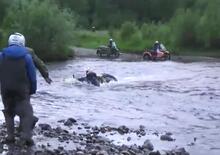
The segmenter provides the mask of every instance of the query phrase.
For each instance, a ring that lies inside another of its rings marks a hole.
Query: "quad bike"
[[[146,60],[159,61],[157,60],[161,61],[170,60],[171,58],[170,52],[168,51],[161,51],[157,52],[151,51],[146,49],[143,54],[143,60]]]
[[[118,58],[120,54],[120,52],[118,50],[114,49],[112,49],[107,46],[101,45],[103,46],[99,46],[97,49],[97,50],[96,54],[100,57],[114,58]]]

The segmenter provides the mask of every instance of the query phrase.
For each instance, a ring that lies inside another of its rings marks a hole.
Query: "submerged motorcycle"
[[[109,74],[104,73],[100,76],[98,76],[94,73],[93,73],[91,74],[90,74],[85,77],[77,78],[78,81],[83,82],[88,82],[86,83],[91,84],[96,86],[100,86],[100,84],[112,82],[110,81],[118,81],[116,80],[118,79],[113,76]],[[75,78],[74,74],[73,77],[74,78]]]

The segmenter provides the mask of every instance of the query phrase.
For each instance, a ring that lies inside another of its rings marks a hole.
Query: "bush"
[[[155,35],[156,33],[155,32],[157,31],[158,27],[156,24],[152,23],[144,23],[141,27],[141,32],[144,39],[148,39],[147,38],[151,40],[155,40],[156,36]]]
[[[186,10],[181,9],[179,10],[178,10],[174,17],[171,19],[170,24],[172,30],[171,32],[172,36],[171,37],[172,43],[178,47],[186,47],[184,48],[190,47],[194,47],[197,45],[198,45],[196,33],[196,26],[199,22],[199,17],[198,13],[191,11],[190,9]]]
[[[147,48],[148,48],[152,47],[153,43],[157,40],[161,42],[166,45],[170,45],[171,44],[170,41],[171,40],[170,37],[171,30],[168,24],[164,24],[158,23],[159,24],[151,23],[144,23],[141,27],[141,31],[143,38],[144,41]]]
[[[108,41],[110,37],[107,31],[96,31],[94,32],[90,31],[80,30],[75,33],[75,34],[77,38],[77,42],[76,45],[80,47],[90,48],[94,48],[94,49],[101,45],[107,45],[108,43]]]
[[[138,31],[138,28],[135,23],[131,22],[126,22],[123,24],[122,25],[120,29],[120,37],[122,40],[126,40],[130,38],[131,36],[132,38],[132,35]]]
[[[201,41],[203,45],[205,45],[206,48],[220,48],[220,30],[219,32],[220,24],[220,9],[219,11],[220,1],[218,0],[212,0],[211,2],[210,0],[205,11],[199,22],[197,31],[199,40]]]
[[[71,13],[64,10],[59,10],[57,6],[52,1],[46,0],[43,1],[39,0],[31,0],[33,1],[25,0],[17,0],[19,1],[14,1],[13,5],[10,7],[4,20],[3,27],[9,34],[12,32],[19,32],[24,34],[26,38],[28,46],[33,47],[39,56],[44,59],[51,60],[61,59],[65,59],[71,54],[69,48],[70,45],[73,44],[73,39],[74,41],[73,35],[75,24],[75,22]]]

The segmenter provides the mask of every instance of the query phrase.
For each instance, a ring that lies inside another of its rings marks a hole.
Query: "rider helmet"
[[[91,69],[88,67],[86,70],[86,76],[90,71],[91,73]]]
[[[13,33],[15,34],[11,34],[9,37],[8,42],[9,47],[10,46],[12,45],[25,46],[25,38],[22,34],[18,33]]]
[[[113,39],[111,38],[108,40],[111,42],[113,42]]]
[[[155,41],[156,44],[160,43],[158,42],[160,41]]]

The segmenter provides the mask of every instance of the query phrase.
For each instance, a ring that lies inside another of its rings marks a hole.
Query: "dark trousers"
[[[30,103],[30,96],[28,92],[27,93],[23,92],[24,93],[13,91],[6,91],[2,90],[2,99],[4,106],[5,109],[3,111],[5,118],[6,125],[7,129],[8,138],[9,140],[13,140],[14,138],[14,118],[17,114],[20,118],[20,122],[22,130],[21,134],[21,138],[28,141],[31,139],[32,135],[33,114],[33,109],[31,104]]]

